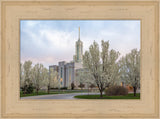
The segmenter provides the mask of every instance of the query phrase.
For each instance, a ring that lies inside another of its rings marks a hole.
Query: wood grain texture
[[[1,90],[0,94],[1,106],[1,117],[4,118],[131,118],[129,119],[138,118],[143,118],[158,119],[160,111],[159,110],[160,103],[159,102],[159,77],[159,28],[159,9],[160,1],[158,0],[135,1],[131,0],[122,1],[122,0],[117,1],[113,0],[114,1],[105,0],[101,1],[95,0],[91,1],[81,0],[70,1],[66,0],[62,1],[63,0],[58,1],[50,0],[47,1],[43,0],[39,1],[35,0],[23,1],[25,0],[2,0],[0,5],[1,9],[1,31],[2,31],[0,44],[1,44],[0,54],[1,58],[1,67],[0,71],[1,81]],[[107,20],[126,20],[131,19],[141,20],[141,100],[19,100],[19,79],[20,47],[20,20],[23,19],[67,19],[100,20],[100,19]]]

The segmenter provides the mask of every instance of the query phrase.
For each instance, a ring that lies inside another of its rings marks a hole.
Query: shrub
[[[22,87],[22,90],[23,94],[29,94],[33,93],[34,88],[31,82],[29,85],[24,85],[26,86]]]
[[[34,88],[32,84],[31,83],[27,89],[27,93],[31,94],[32,93],[33,93]]]
[[[54,88],[49,88],[52,90],[58,90],[60,88],[56,87]]]
[[[74,90],[75,86],[73,82],[71,84],[71,90]]]
[[[113,87],[109,87],[109,88],[105,90],[105,94],[108,96],[114,96],[123,95],[127,95],[128,93],[128,89],[122,86],[111,86]]]
[[[59,89],[63,90],[67,90],[67,87],[62,87]]]
[[[91,89],[97,86],[93,85],[95,84],[90,84],[90,86],[89,86]]]
[[[78,87],[82,89],[81,90],[85,87],[85,84],[81,83],[80,83]]]
[[[130,88],[128,89],[133,90],[133,87],[131,86],[128,87]]]

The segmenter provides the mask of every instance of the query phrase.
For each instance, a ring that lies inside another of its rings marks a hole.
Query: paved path
[[[77,99],[75,98],[74,97],[74,96],[79,95],[88,95],[88,94],[88,93],[70,93],[71,94],[57,94],[45,95],[35,96],[21,97],[21,99]],[[100,94],[98,93],[89,93],[93,95],[94,94]]]
[[[70,93],[68,94],[57,94],[43,95],[35,96],[21,97],[21,99],[78,99],[73,97],[75,96],[80,95],[88,95],[88,94],[89,93]],[[92,93],[90,92],[89,94],[92,95],[94,95],[95,94],[95,95],[100,93]],[[132,93],[134,92],[129,92]]]

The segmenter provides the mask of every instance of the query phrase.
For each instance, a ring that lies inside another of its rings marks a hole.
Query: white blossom
[[[102,97],[102,93],[108,85],[109,86],[115,84],[116,80],[118,80],[119,72],[119,68],[117,60],[119,56],[119,52],[117,52],[114,50],[109,50],[109,42],[104,42],[102,39],[102,51],[100,52],[98,44],[94,41],[92,45],[90,46],[89,51],[86,51],[83,57],[83,66],[88,69],[89,73],[91,74],[93,78],[91,78],[97,86],[101,94],[101,98]]]
[[[136,95],[136,92],[137,88],[140,88],[140,51],[137,51],[137,49],[134,49],[130,52],[132,53],[127,54],[126,56],[121,58],[120,62],[121,70],[120,69],[121,73],[121,77],[122,81],[129,85],[131,85],[134,89],[134,95]]]

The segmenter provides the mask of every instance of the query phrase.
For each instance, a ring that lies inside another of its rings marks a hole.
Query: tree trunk
[[[48,95],[50,92],[49,87],[48,89]]]
[[[38,93],[39,89],[36,89],[36,93],[38,96]]]
[[[100,96],[102,99],[103,95],[103,91],[100,90]]]
[[[89,94],[89,87],[88,89],[88,96]]]
[[[50,92],[50,86],[48,86],[48,95]]]
[[[136,96],[136,87],[133,87],[134,91],[134,96]]]
[[[25,97],[26,92],[24,90],[23,94]]]

